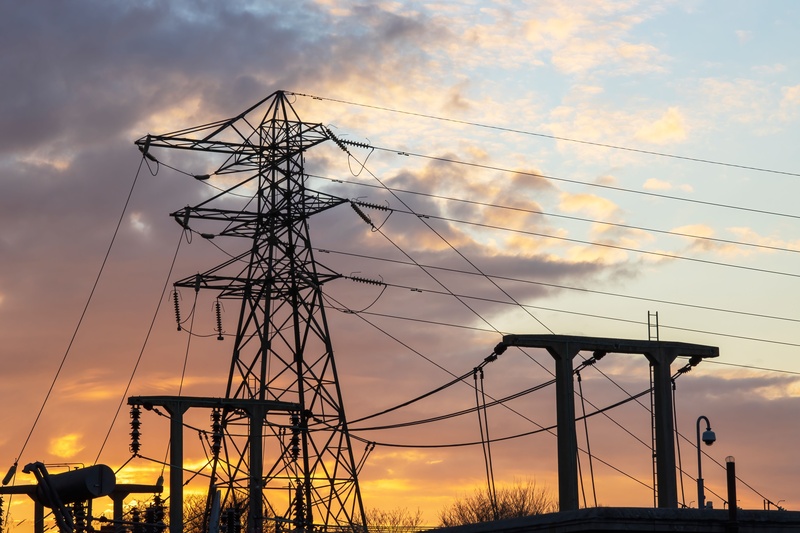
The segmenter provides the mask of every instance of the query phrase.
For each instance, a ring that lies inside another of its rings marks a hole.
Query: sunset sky
[[[790,510],[800,510],[800,423],[800,347],[797,297],[800,292],[800,56],[800,4],[792,1],[375,1],[45,1],[4,3],[0,10],[0,368],[0,476],[18,459],[17,485],[34,482],[23,464],[107,464],[116,470],[129,459],[126,395],[224,395],[232,340],[216,341],[211,293],[199,298],[188,358],[186,331],[178,332],[165,284],[215,266],[228,256],[203,238],[187,243],[169,213],[199,202],[230,182],[216,177],[205,185],[183,174],[204,171],[202,159],[163,153],[164,166],[143,167],[134,140],[236,115],[276,90],[291,91],[294,108],[304,121],[324,124],[338,136],[376,148],[353,148],[350,158],[330,142],[306,154],[309,188],[393,209],[367,211],[379,231],[374,231],[346,204],[311,218],[316,260],[337,273],[384,281],[387,288],[340,279],[323,287],[348,419],[359,419],[434,389],[478,365],[507,332],[648,339],[648,313],[658,313],[660,339],[720,347],[720,356],[676,380],[676,407],[683,471],[678,501],[696,506],[695,420],[707,415],[718,438],[702,464],[708,499],[720,508],[725,497],[725,456],[736,457],[741,508],[762,509],[765,498]],[[353,427],[353,435],[377,443],[359,477],[366,508],[421,510],[430,525],[445,504],[486,484],[481,446],[432,447],[480,440],[476,414],[394,430],[367,431],[365,427],[418,420],[476,406],[471,380],[421,402]],[[587,506],[653,506],[648,396],[587,420],[597,498],[592,497],[587,456],[581,453]],[[555,432],[542,432],[493,444],[494,475],[499,484],[529,479],[557,494]],[[649,387],[645,357],[613,355],[581,373],[587,413],[614,403]],[[485,390],[493,398],[502,398],[551,380],[552,358],[544,351],[511,349],[485,368]],[[545,388],[488,410],[490,436],[501,439],[555,424],[554,387]],[[143,416],[144,454],[163,460],[167,444],[164,420]],[[161,465],[136,457],[118,473],[118,481],[156,482]],[[4,498],[12,531],[32,531],[32,508],[23,497]],[[226,335],[235,329],[236,308],[228,301],[222,317]],[[194,294],[183,292],[180,303],[188,314]],[[588,447],[583,424],[578,424],[579,447]]]

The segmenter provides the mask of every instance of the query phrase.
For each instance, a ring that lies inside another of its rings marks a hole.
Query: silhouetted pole
[[[546,349],[555,360],[556,387],[557,401],[557,443],[558,465],[559,499],[559,511],[563,512],[579,509],[578,484],[578,468],[577,461],[578,453],[575,417],[573,371],[573,360],[579,351],[579,347],[566,343],[556,343]]]
[[[653,417],[655,421],[655,445],[657,473],[657,503],[659,508],[678,508],[676,471],[674,414],[673,410],[672,395],[671,363],[678,357],[678,350],[673,344],[656,341],[656,349],[644,353],[653,368],[654,406]]]
[[[702,510],[705,506],[704,485],[702,474],[702,464],[701,457],[702,455],[700,441],[701,443],[700,425],[701,421],[705,419],[706,425],[706,430],[702,435],[702,441],[711,446],[716,439],[714,432],[711,430],[710,423],[707,417],[701,415],[697,420],[697,441],[698,473],[697,481],[698,499],[698,508]]]
[[[171,402],[164,405],[170,416],[170,472],[169,476],[170,494],[169,516],[170,520],[169,533],[183,533],[183,482],[183,416],[186,410],[186,406],[179,402]]]
[[[731,533],[738,533],[737,506],[736,485],[735,460],[733,456],[727,456],[726,461],[727,487],[728,509],[729,520],[726,526],[726,532]]]

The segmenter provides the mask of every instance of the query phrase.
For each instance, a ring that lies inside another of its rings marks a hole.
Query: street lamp
[[[701,450],[700,443],[701,439],[700,426],[701,420],[705,420],[706,424],[706,429],[702,435],[702,441],[707,445],[712,445],[716,439],[715,433],[711,430],[709,419],[705,416],[700,416],[697,420],[697,445],[698,467],[697,487],[698,491],[698,508],[702,510],[705,506],[704,486],[702,477],[701,454]]]

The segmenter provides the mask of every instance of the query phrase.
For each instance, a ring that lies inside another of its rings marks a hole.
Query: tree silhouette
[[[412,533],[424,529],[422,525],[422,513],[418,508],[414,514],[405,508],[398,508],[390,510],[385,510],[374,508],[365,511],[369,533]]]
[[[473,493],[455,501],[447,507],[440,511],[439,517],[441,526],[447,527],[491,521],[497,519],[504,519],[549,513],[557,511],[557,501],[551,492],[545,488],[539,488],[534,480],[527,480],[498,488],[496,492],[496,516],[488,489],[478,489]]]

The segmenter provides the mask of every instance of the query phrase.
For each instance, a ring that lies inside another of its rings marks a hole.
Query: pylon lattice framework
[[[221,162],[213,174],[236,178],[237,184],[199,204],[171,214],[187,230],[192,223],[222,225],[213,236],[248,239],[248,250],[205,272],[177,281],[174,286],[218,291],[220,298],[241,301],[225,398],[242,401],[243,409],[231,407],[235,402],[225,401],[222,419],[222,436],[209,491],[209,506],[219,488],[222,508],[246,510],[248,531],[322,531],[366,524],[324,306],[321,285],[339,276],[314,262],[307,219],[315,214],[341,204],[344,200],[305,188],[304,152],[330,138],[324,125],[301,122],[285,94],[279,90],[234,118],[162,135],[149,135],[136,143],[149,158],[154,147],[204,152]],[[228,193],[243,194],[250,189],[250,199],[241,211],[216,207]],[[262,401],[265,406],[290,405],[288,409],[252,409]]]

